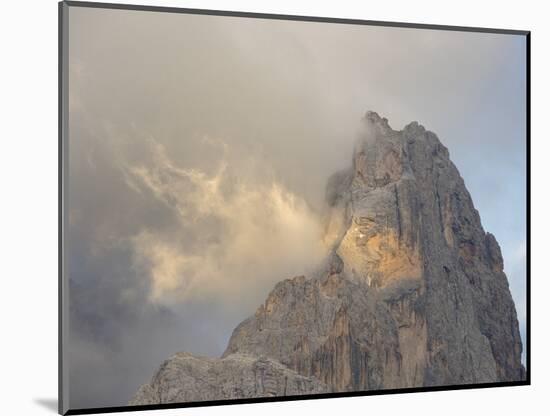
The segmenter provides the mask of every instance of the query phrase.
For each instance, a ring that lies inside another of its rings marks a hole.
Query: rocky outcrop
[[[235,328],[224,355],[218,359],[200,359],[181,354],[165,363],[149,385],[143,387],[133,400],[134,404],[223,399],[266,395],[305,394],[324,391],[332,392],[522,380],[526,374],[520,360],[522,348],[515,308],[503,269],[503,260],[496,238],[482,229],[479,215],[456,167],[450,160],[448,151],[434,134],[415,122],[398,131],[392,130],[386,119],[370,111],[363,120],[363,130],[355,148],[351,168],[333,175],[328,182],[325,241],[331,251],[326,261],[310,278],[301,276],[279,282],[255,314]],[[271,370],[269,389],[259,382],[254,369],[260,358]]]
[[[228,399],[326,393],[329,387],[315,379],[302,376],[279,363],[265,357],[261,358],[237,354],[218,359],[202,357],[195,357],[187,353],[179,353],[166,361],[157,372],[150,384],[142,386],[129,404],[134,405],[222,400]]]

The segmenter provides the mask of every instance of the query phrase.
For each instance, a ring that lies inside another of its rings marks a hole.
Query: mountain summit
[[[278,283],[258,310],[234,330],[226,350],[221,358],[203,358],[180,352],[165,362],[147,385],[143,385],[129,404],[136,405],[336,392],[524,380],[525,371],[521,363],[522,347],[515,308],[504,271],[500,248],[494,236],[484,231],[477,211],[458,171],[436,135],[414,121],[400,131],[393,130],[386,119],[369,111],[363,119],[360,137],[355,146],[351,167],[332,176],[327,183],[325,241],[332,249],[324,264],[310,277],[301,276]]]

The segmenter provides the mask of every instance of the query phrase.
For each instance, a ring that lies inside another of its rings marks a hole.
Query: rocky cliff
[[[478,213],[459,173],[437,136],[414,121],[399,132],[392,129],[386,119],[370,111],[363,119],[361,135],[354,150],[352,167],[332,176],[327,184],[326,241],[331,254],[312,276],[301,276],[279,282],[255,313],[236,328],[222,357],[217,359],[195,358],[187,354],[178,354],[164,363],[150,383],[140,389],[130,404],[143,404],[302,394],[521,380],[525,372],[520,360],[522,348],[515,308],[504,272],[502,255],[495,237],[483,230]]]

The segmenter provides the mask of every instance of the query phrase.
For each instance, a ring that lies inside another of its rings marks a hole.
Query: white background
[[[52,415],[57,396],[57,5],[55,0],[4,1],[0,10],[0,95],[1,99],[0,136],[0,282],[1,333],[0,352],[1,414]],[[242,405],[126,414],[175,415],[278,415],[358,413],[367,414],[477,415],[485,413],[494,415],[547,414],[549,387],[549,350],[547,322],[550,287],[545,259],[548,230],[548,154],[550,149],[547,125],[550,113],[547,104],[550,70],[549,60],[550,34],[549,16],[543,1],[458,1],[398,0],[358,1],[252,0],[138,1],[143,4],[377,20],[519,29],[532,31],[532,319],[532,386],[521,387],[306,401],[269,404]]]

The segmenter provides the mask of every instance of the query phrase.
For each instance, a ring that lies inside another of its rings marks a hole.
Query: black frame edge
[[[292,15],[171,7],[64,0],[58,3],[58,414],[63,415],[73,415],[151,410],[176,409],[230,405],[355,397],[448,391],[505,387],[531,386],[531,100],[531,30],[519,30],[410,23]],[[63,392],[67,381],[63,375],[68,369],[64,362],[63,347],[64,328],[63,313],[65,304],[63,300],[64,293],[65,231],[63,214],[66,197],[66,189],[65,174],[67,170],[66,160],[68,145],[65,141],[67,133],[65,107],[67,103],[65,77],[68,77],[66,62],[68,58],[65,44],[68,27],[64,27],[64,23],[68,16],[68,7],[77,7],[203,15],[330,23],[436,30],[526,36],[526,204],[527,208],[526,227],[526,330],[526,365],[525,380],[518,381],[392,389],[291,396],[265,397],[166,404],[70,409],[68,399]]]
[[[62,181],[63,171],[62,154],[63,150],[62,141],[63,113],[62,96],[63,92],[62,83],[63,72],[62,68],[63,64],[63,24],[64,6],[63,2],[59,2],[58,5],[58,413],[63,414],[64,395],[63,394],[63,340],[62,317],[62,299],[63,293],[62,289],[63,281],[62,264],[63,260],[62,251],[62,241],[63,237],[62,222],[62,197],[63,187]]]
[[[377,26],[420,29],[485,33],[496,34],[519,35],[525,35],[530,32],[527,30],[519,30],[495,28],[489,28],[432,24],[424,23],[410,23],[386,21],[367,20],[346,18],[336,18],[317,16],[294,15],[220,10],[187,8],[160,6],[154,6],[131,4],[123,4],[96,2],[92,2],[73,0],[67,0],[63,2],[72,7],[81,7],[120,10],[143,11],[188,14],[219,16],[251,18],[277,20],[286,20],[359,25]]]
[[[262,403],[280,402],[343,398],[350,397],[360,397],[399,394],[422,393],[427,393],[449,391],[507,387],[526,386],[530,384],[526,381],[511,382],[487,383],[444,386],[439,386],[412,388],[376,390],[370,391],[348,392],[305,395],[291,396],[269,397],[207,401],[180,403],[127,406],[96,408],[71,409],[65,415],[77,415],[101,413],[126,412],[135,411],[157,410],[178,409],[200,407],[210,407],[228,405],[236,405]]]
[[[526,167],[526,264],[526,344],[526,382],[531,385],[531,31],[525,34],[526,48],[526,156],[527,160]]]

